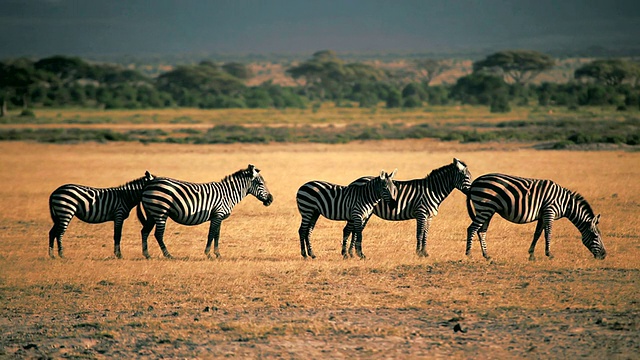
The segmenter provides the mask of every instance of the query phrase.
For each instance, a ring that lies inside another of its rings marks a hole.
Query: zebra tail
[[[140,201],[137,206],[136,211],[138,219],[142,225],[146,224],[147,219],[146,218],[142,208],[142,204]]]

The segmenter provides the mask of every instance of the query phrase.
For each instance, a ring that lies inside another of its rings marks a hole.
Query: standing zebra
[[[143,189],[147,183],[154,179],[154,176],[147,171],[144,176],[117,187],[107,188],[95,188],[81,185],[71,184],[62,185],[51,194],[49,200],[50,213],[54,224],[49,233],[49,256],[54,259],[54,239],[57,239],[58,254],[62,259],[63,253],[62,238],[70,222],[74,216],[87,223],[101,223],[114,220],[114,253],[117,258],[122,258],[120,245],[123,222],[127,219],[132,208],[136,206],[140,201]]]
[[[382,199],[391,204],[397,200],[397,190],[392,180],[396,173],[397,169],[390,175],[382,171],[379,176],[363,184],[355,184],[347,186],[342,186],[322,181],[310,181],[300,187],[296,196],[297,205],[302,218],[299,230],[301,253],[304,258],[310,257],[315,258],[310,241],[310,236],[320,215],[332,220],[347,220],[353,230],[353,238],[358,256],[362,259],[366,258],[361,249],[362,233],[368,219],[371,215],[375,205]]]
[[[434,170],[424,178],[405,181],[393,180],[398,190],[397,206],[393,208],[389,207],[384,200],[380,202],[374,207],[373,212],[376,216],[386,220],[397,221],[416,219],[417,226],[416,237],[416,252],[418,256],[428,256],[426,244],[429,228],[433,217],[437,215],[439,204],[456,188],[466,194],[471,184],[471,175],[466,164],[455,158],[452,163]],[[343,254],[345,254],[347,241],[352,231],[347,223],[343,231]],[[362,184],[370,181],[373,177],[363,177],[356,180],[351,184]],[[349,256],[352,256],[354,244],[352,240],[349,250]]]
[[[497,213],[505,219],[511,222],[521,224],[537,221],[537,225],[531,245],[529,249],[530,260],[534,260],[534,248],[544,228],[545,235],[545,255],[553,259],[550,248],[553,221],[564,217],[568,218],[581,233],[583,243],[597,259],[604,259],[606,255],[600,232],[597,226],[601,215],[595,215],[590,205],[580,194],[568,190],[550,180],[529,179],[501,174],[487,174],[476,179],[472,184],[467,197],[467,206],[472,222],[467,231],[466,256],[470,255],[473,237],[477,231],[483,256],[488,259],[485,242],[487,229],[493,215]]]
[[[273,198],[257,168],[250,164],[247,169],[243,169],[225,177],[219,182],[201,183],[193,183],[167,178],[159,178],[149,184],[143,193],[141,203],[137,209],[138,218],[143,225],[141,233],[143,254],[146,258],[150,258],[147,245],[147,239],[155,225],[155,237],[165,257],[172,258],[163,241],[163,235],[168,217],[181,225],[199,225],[209,220],[210,224],[205,254],[211,259],[210,252],[212,240],[214,241],[214,251],[216,258],[220,256],[218,246],[221,222],[230,216],[232,210],[246,195],[251,194],[268,206],[272,203]],[[141,207],[143,207],[147,217],[143,213]]]

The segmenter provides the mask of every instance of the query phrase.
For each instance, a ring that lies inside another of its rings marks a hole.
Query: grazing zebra
[[[553,259],[550,248],[553,221],[564,217],[568,218],[581,233],[583,243],[597,259],[604,259],[606,255],[600,232],[597,226],[601,215],[595,215],[587,201],[579,194],[568,190],[550,180],[529,179],[501,174],[487,174],[476,179],[472,184],[467,197],[467,206],[472,222],[467,231],[466,255],[470,255],[473,237],[477,231],[480,242],[483,256],[488,259],[485,242],[487,229],[493,214],[497,213],[505,219],[511,222],[521,224],[537,221],[537,225],[531,245],[529,249],[530,260],[534,260],[534,249],[543,229],[545,233],[545,255]]]
[[[49,233],[49,256],[54,259],[54,239],[57,239],[58,255],[63,258],[62,238],[70,222],[74,216],[87,223],[101,223],[114,220],[114,253],[117,258],[122,258],[120,245],[123,222],[128,217],[130,212],[140,201],[143,190],[146,184],[156,178],[147,171],[144,176],[117,187],[107,188],[95,188],[81,185],[71,184],[62,185],[51,194],[49,200],[50,213],[54,224]]]
[[[418,256],[428,256],[426,244],[429,228],[433,217],[437,215],[440,203],[456,188],[466,194],[471,184],[471,175],[466,164],[455,158],[452,163],[434,170],[424,178],[405,181],[393,180],[398,190],[397,206],[391,209],[383,200],[374,207],[373,213],[384,220],[399,221],[416,219],[417,226],[416,237],[416,252]],[[347,241],[352,231],[347,223],[343,231],[343,253],[345,253]],[[360,184],[370,181],[373,177],[363,177],[356,180],[351,184]],[[354,244],[352,240],[349,251],[351,257]]]
[[[243,169],[225,177],[219,182],[201,183],[193,183],[167,178],[158,178],[147,186],[142,195],[142,200],[137,209],[138,218],[143,225],[141,233],[143,254],[146,258],[150,258],[147,245],[147,239],[155,225],[155,237],[165,257],[172,258],[163,241],[163,235],[168,217],[181,225],[199,225],[209,220],[210,224],[205,253],[211,259],[210,251],[212,240],[214,241],[214,251],[216,258],[220,256],[218,246],[221,222],[230,216],[232,210],[246,195],[251,194],[268,206],[272,203],[273,198],[257,168],[250,164],[247,169]],[[143,214],[142,207],[147,216]]]
[[[353,230],[353,238],[358,256],[363,259],[365,258],[361,246],[363,229],[376,204],[383,198],[387,203],[393,204],[397,197],[397,190],[392,180],[396,173],[397,169],[390,175],[382,171],[379,176],[363,184],[355,184],[347,186],[342,186],[322,181],[310,181],[300,187],[296,196],[297,205],[302,218],[299,230],[301,253],[304,258],[310,257],[315,258],[310,241],[310,236],[320,215],[332,220],[347,220]]]

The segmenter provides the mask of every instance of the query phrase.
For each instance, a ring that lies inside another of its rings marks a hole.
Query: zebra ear
[[[391,179],[394,177],[397,172],[398,169],[396,168],[389,176],[388,174],[388,178]]]
[[[459,170],[464,170],[466,166],[465,164],[458,159],[454,157],[453,162]]]
[[[149,171],[146,171],[145,174],[146,179],[148,180],[152,180],[154,178],[152,174],[151,175]]]
[[[249,164],[248,166],[248,170],[252,173],[252,177],[257,177],[260,170],[256,168],[255,167],[253,164]]]
[[[384,178],[386,174],[384,170],[381,170],[380,176],[378,176],[382,179],[384,179]]]

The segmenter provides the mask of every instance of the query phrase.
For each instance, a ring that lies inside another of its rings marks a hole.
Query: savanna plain
[[[640,151],[541,151],[520,143],[463,144],[426,140],[352,142],[348,144],[255,144],[199,145],[120,143],[87,143],[58,145],[24,142],[1,142],[0,147],[0,358],[8,358],[402,358],[639,358],[640,351]],[[464,256],[466,229],[470,222],[463,194],[456,190],[442,203],[429,231],[427,259],[415,255],[415,221],[389,222],[373,217],[364,231],[363,249],[368,258],[343,260],[340,253],[342,223],[320,219],[312,237],[317,259],[302,260],[297,232],[300,220],[295,201],[296,189],[308,180],[317,179],[346,184],[359,177],[398,168],[397,179],[421,178],[436,168],[450,163],[455,156],[467,163],[474,178],[491,171],[552,180],[581,193],[601,216],[600,227],[608,254],[606,260],[597,261],[581,243],[579,233],[566,218],[555,223],[552,247],[555,259],[545,258],[542,240],[538,245],[536,261],[529,261],[527,252],[536,224],[515,225],[495,216],[488,231],[489,262],[482,258],[477,240],[471,258]],[[242,201],[222,226],[219,259],[209,260],[204,254],[208,225],[185,227],[169,221],[164,239],[175,259],[164,259],[154,239],[150,237],[150,261],[141,256],[140,225],[133,212],[123,227],[123,260],[113,257],[113,223],[90,225],[74,219],[63,239],[66,258],[49,259],[47,252],[50,220],[47,197],[58,186],[69,182],[109,188],[150,173],[196,182],[217,181],[250,163],[260,168],[275,201],[267,208],[251,196]]]

